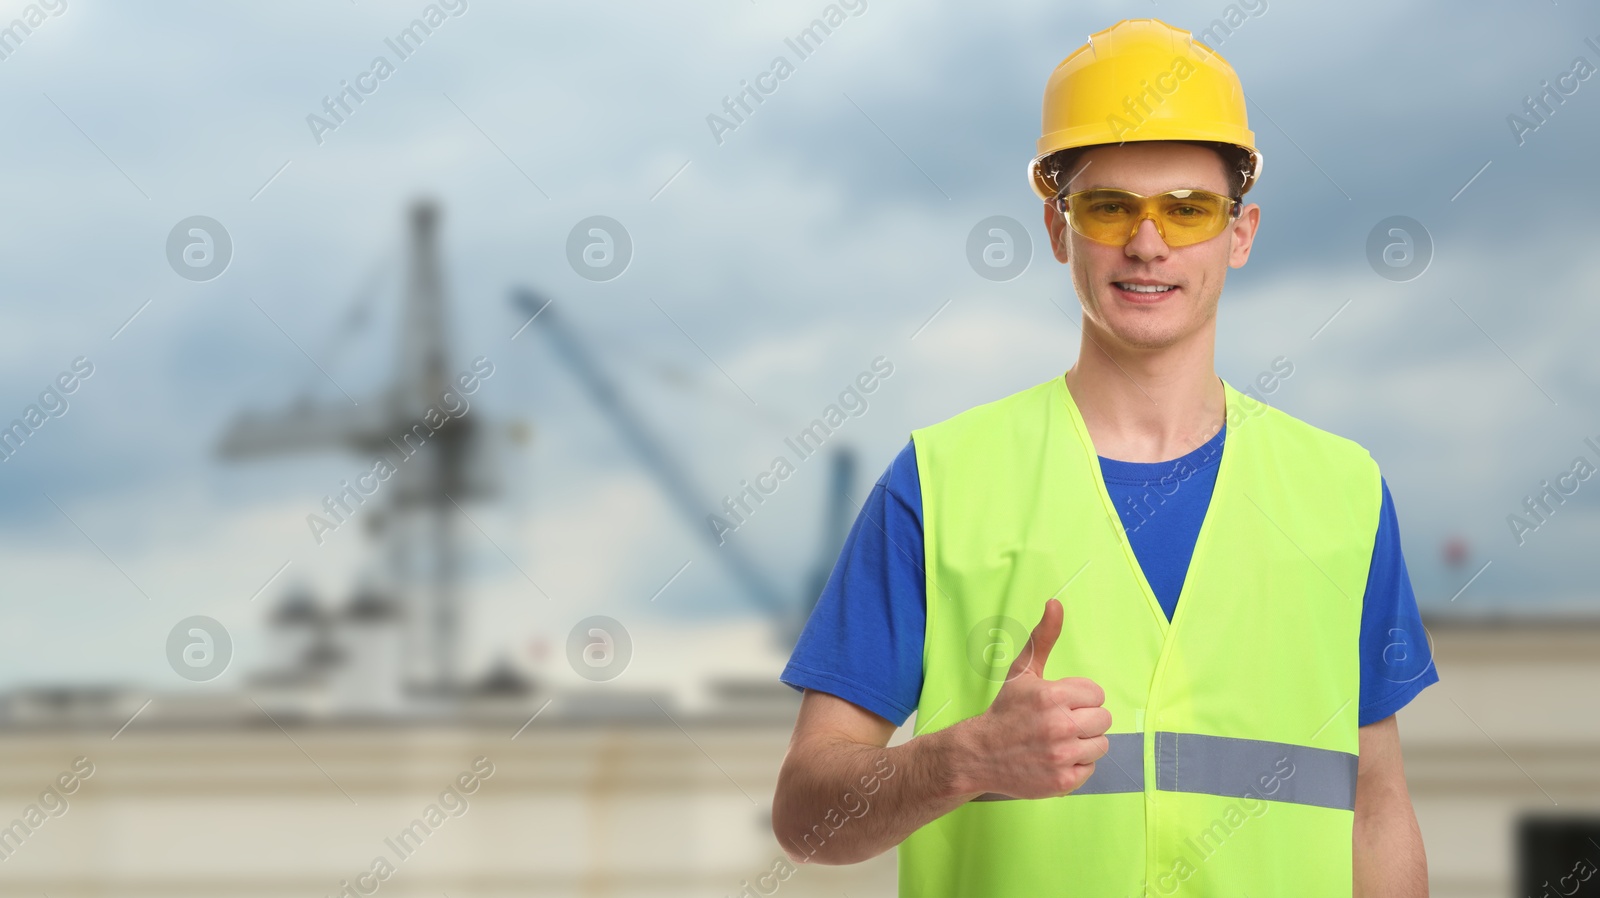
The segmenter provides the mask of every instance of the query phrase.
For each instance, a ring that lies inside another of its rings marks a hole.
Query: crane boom
[[[577,377],[593,401],[618,429],[629,447],[648,468],[669,497],[676,511],[710,542],[713,553],[764,611],[787,627],[796,609],[737,544],[725,541],[718,546],[706,521],[707,507],[703,502],[703,493],[695,486],[686,469],[648,428],[642,416],[630,405],[625,395],[597,363],[592,354],[548,300],[525,288],[514,288],[512,301],[536,322],[550,338],[562,363]]]

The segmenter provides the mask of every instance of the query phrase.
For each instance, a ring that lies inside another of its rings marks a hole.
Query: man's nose
[[[1125,254],[1145,260],[1165,257],[1169,250],[1151,217],[1144,217],[1138,224],[1133,237],[1125,246]]]

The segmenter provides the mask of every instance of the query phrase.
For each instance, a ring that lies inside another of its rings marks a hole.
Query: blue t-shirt
[[[919,702],[926,612],[921,496],[914,445],[909,441],[876,483],[851,528],[840,555],[780,679],[796,689],[809,688],[839,696],[900,726]],[[1213,489],[1226,431],[1224,426],[1208,443],[1177,459],[1147,464],[1100,458],[1102,474],[1139,563],[1166,616],[1171,620]],[[1382,482],[1382,502],[1360,624],[1360,726],[1365,726],[1394,714],[1428,685],[1438,680],[1402,553],[1395,510],[1386,482]]]

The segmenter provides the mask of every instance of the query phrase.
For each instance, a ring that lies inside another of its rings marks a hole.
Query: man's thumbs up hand
[[[1081,786],[1094,771],[1095,761],[1106,753],[1110,745],[1105,735],[1113,719],[1104,706],[1104,690],[1092,680],[1078,676],[1046,681],[1042,674],[1063,626],[1064,611],[1059,601],[1051,597],[1045,604],[1043,615],[1012,664],[1004,684],[988,710],[972,721],[988,790],[1028,800],[1066,795]]]

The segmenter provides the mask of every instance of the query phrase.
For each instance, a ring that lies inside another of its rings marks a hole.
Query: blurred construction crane
[[[401,459],[371,509],[365,509],[366,522],[382,544],[385,587],[401,607],[406,639],[405,689],[412,694],[452,695],[460,690],[460,551],[455,530],[459,503],[496,496],[501,488],[497,467],[489,453],[488,429],[477,414],[440,415],[441,403],[456,374],[450,359],[437,235],[438,209],[429,201],[414,203],[409,214],[409,257],[399,325],[399,346],[392,382],[375,397],[363,402],[302,399],[277,412],[243,412],[227,427],[217,452],[232,460],[340,449],[370,461],[380,457]],[[436,427],[424,422],[431,408],[442,423]]]
[[[704,536],[711,555],[723,565],[748,596],[772,622],[778,647],[785,650],[792,648],[828,578],[851,521],[849,495],[855,471],[854,452],[844,445],[830,453],[829,490],[820,554],[797,597],[776,585],[737,541],[717,542],[706,522],[707,509],[715,507],[704,498],[709,495],[695,485],[686,468],[629,401],[625,394],[597,361],[596,356],[547,299],[524,287],[512,290],[512,303],[548,336],[561,362],[577,377],[592,401],[616,428],[628,446],[665,492],[673,507],[694,530]]]

